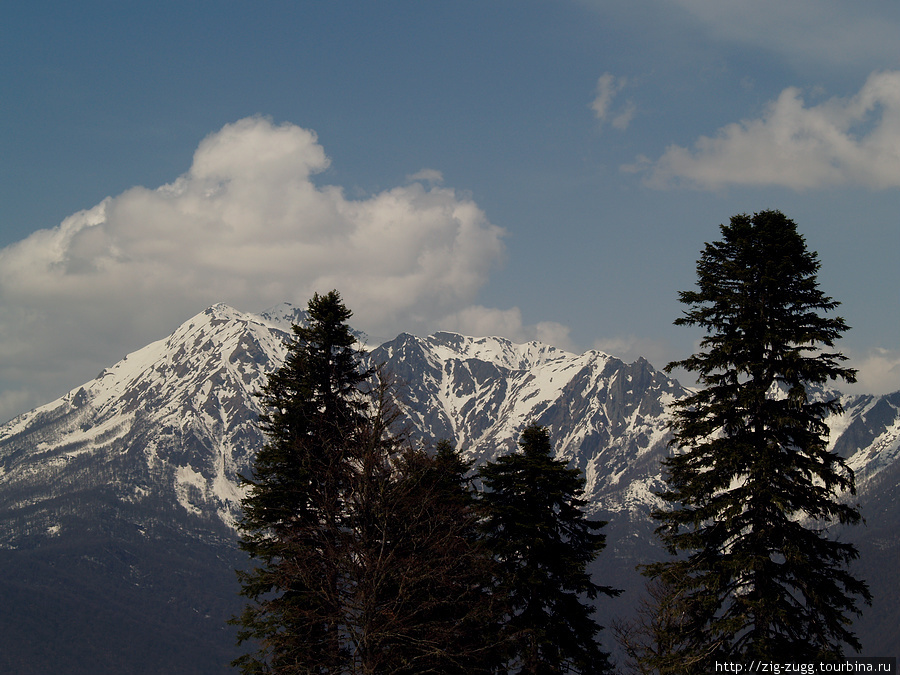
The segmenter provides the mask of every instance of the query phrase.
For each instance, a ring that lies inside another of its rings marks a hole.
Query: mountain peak
[[[230,318],[242,313],[232,307],[222,302],[214,304],[205,310],[202,314],[218,318]]]
[[[575,355],[548,344],[535,341],[524,343],[515,343],[506,338],[494,336],[482,337],[472,337],[450,332],[438,332],[421,339],[423,344],[428,346],[440,359],[474,359],[487,361],[511,370],[525,370],[548,362],[575,357]]]
[[[304,325],[308,318],[307,310],[288,302],[283,302],[253,316],[267,325],[268,325],[290,333],[293,325]]]

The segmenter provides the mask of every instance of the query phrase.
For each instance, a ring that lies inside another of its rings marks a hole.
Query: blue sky
[[[372,340],[442,329],[547,341],[575,351],[597,348],[630,361],[642,354],[659,367],[694,350],[698,334],[671,325],[680,312],[676,291],[691,288],[700,248],[736,213],[778,208],[794,219],[821,260],[820,284],[853,328],[839,345],[862,375],[855,390],[879,393],[900,389],[899,265],[900,239],[900,6],[894,1],[809,0],[740,2],[734,0],[361,2],[37,2],[6,7],[0,32],[0,399],[3,420],[62,394],[217,301],[255,312],[285,300],[303,304],[312,292],[338,287]]]

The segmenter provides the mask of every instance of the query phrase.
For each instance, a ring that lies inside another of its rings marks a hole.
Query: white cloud
[[[636,111],[636,107],[632,101],[626,102],[624,109],[619,109],[617,113],[613,113],[612,104],[618,94],[627,84],[626,78],[617,78],[609,73],[604,73],[597,81],[595,98],[590,105],[597,119],[602,123],[609,121],[615,129],[623,130],[627,128]]]
[[[715,189],[730,185],[779,185],[798,190],[843,185],[857,185],[877,189],[900,187],[900,71],[872,73],[858,94],[850,98],[833,98],[817,105],[807,106],[797,88],[786,88],[777,99],[769,104],[761,117],[727,125],[711,137],[700,137],[691,149],[672,145],[656,162],[641,156],[635,164],[621,167],[626,171],[646,171],[646,183],[655,187],[682,185],[704,189]]]
[[[613,127],[619,130],[625,130],[630,123],[636,111],[636,106],[632,101],[628,101],[624,110],[613,118],[611,121]]]
[[[603,121],[607,120],[609,107],[613,99],[620,88],[615,77],[609,73],[604,73],[598,80],[596,88],[596,96],[591,105],[598,120]]]
[[[858,369],[857,382],[853,385],[846,385],[840,388],[851,393],[885,394],[900,391],[900,350],[891,350],[880,348],[869,350],[866,354],[858,355],[848,351],[849,366]]]
[[[900,28],[900,9],[894,0],[878,0],[866,2],[848,2],[844,0],[756,0],[666,0],[686,11],[705,28],[713,39],[760,48],[782,56],[797,65],[813,64],[817,66],[824,64],[842,67],[857,65],[868,67],[884,63],[885,54],[891,54],[896,47],[896,37]]]
[[[20,411],[22,403],[34,404],[35,391],[45,400],[87,379],[128,352],[164,335],[183,321],[212,303],[223,301],[243,310],[257,311],[286,300],[303,305],[313,292],[338,288],[355,315],[353,324],[373,335],[395,336],[399,331],[433,331],[441,318],[467,308],[503,254],[503,229],[491,224],[474,201],[440,185],[440,173],[430,169],[410,177],[414,182],[359,199],[348,199],[340,187],[316,184],[312,177],[329,167],[329,159],[312,131],[255,117],[232,123],[200,142],[188,173],[157,189],[136,187],[71,216],[57,227],[39,231],[0,251],[0,376],[7,392],[0,397],[0,418]]]
[[[540,322],[534,325],[525,325],[519,307],[503,310],[474,305],[465,308],[453,314],[444,317],[440,323],[443,329],[467,335],[478,336],[501,336],[520,343],[535,341],[553,345],[564,350],[575,351],[567,326],[554,322]]]
[[[657,369],[663,369],[671,359],[671,347],[665,343],[655,339],[633,336],[618,336],[598,339],[594,341],[592,348],[610,355],[626,362],[632,362],[642,357]]]

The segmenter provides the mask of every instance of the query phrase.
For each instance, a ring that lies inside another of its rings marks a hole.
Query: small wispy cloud
[[[776,100],[770,102],[760,117],[726,125],[711,136],[701,136],[690,149],[673,144],[657,161],[641,156],[632,164],[621,167],[625,172],[644,172],[647,185],[660,188],[681,186],[715,190],[729,185],[782,186],[798,190],[848,185],[880,189],[900,187],[900,71],[874,72],[858,93],[850,98],[833,98],[817,105],[806,105],[800,89],[792,87],[784,90]]]
[[[618,78],[609,73],[604,73],[597,81],[595,96],[590,106],[599,122],[603,124],[608,122],[616,129],[623,130],[628,127],[636,111],[636,106],[631,100],[625,102],[624,106],[614,107],[613,103],[619,93],[627,84],[627,78]]]
[[[643,357],[655,367],[661,370],[672,358],[671,347],[663,341],[649,338],[631,335],[627,336],[614,336],[602,338],[595,340],[591,348],[613,356],[627,362],[631,362],[639,358]]]
[[[478,305],[472,305],[443,318],[441,324],[445,329],[473,336],[501,336],[517,342],[525,342],[536,341],[552,345],[564,350],[575,351],[576,348],[570,337],[570,330],[568,326],[555,322],[541,322],[531,325],[524,323],[521,308],[502,309],[490,308]]]
[[[856,384],[844,387],[849,393],[892,393],[900,390],[900,349],[875,348],[859,355],[848,351],[849,365],[858,370]]]
[[[425,182],[435,185],[439,185],[443,183],[444,179],[442,172],[434,169],[425,168],[415,173],[406,176],[407,182]]]

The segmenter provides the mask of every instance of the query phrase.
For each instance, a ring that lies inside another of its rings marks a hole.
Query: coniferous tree
[[[254,643],[256,649],[235,661],[244,673],[348,673],[485,673],[490,652],[484,627],[490,623],[489,556],[477,540],[473,497],[463,476],[469,468],[452,448],[440,446],[434,457],[411,447],[395,424],[398,417],[392,379],[379,369],[364,370],[347,322],[351,315],[336,291],[310,300],[307,326],[296,326],[284,366],[271,375],[261,397],[265,412],[259,419],[268,441],[256,457],[243,506],[241,547],[257,561],[257,568],[238,573],[249,605],[232,622],[240,626],[239,641]]]
[[[584,479],[578,470],[567,468],[565,462],[554,459],[548,429],[533,424],[523,431],[520,439],[521,453],[501,457],[482,466],[478,472],[486,488],[481,498],[483,517],[482,529],[486,544],[493,551],[498,563],[495,593],[504,600],[506,613],[498,631],[505,648],[505,665],[510,671],[528,674],[573,672],[585,674],[611,672],[608,655],[596,640],[601,629],[593,617],[594,609],[584,599],[595,600],[599,594],[616,595],[618,591],[595,584],[586,569],[605,545],[605,536],[599,532],[606,522],[589,520],[582,511]]]
[[[335,290],[323,296],[315,294],[308,304],[308,325],[293,327],[294,336],[283,367],[271,374],[261,396],[260,426],[268,441],[256,456],[251,477],[244,479],[249,491],[242,503],[241,548],[260,563],[254,570],[239,573],[243,594],[251,601],[235,622],[241,626],[240,641],[254,640],[260,648],[234,662],[246,673],[315,673],[340,672],[348,650],[342,639],[341,570],[336,563],[347,551],[344,499],[352,476],[351,450],[366,422],[367,403],[359,389],[371,373],[360,371],[355,338],[346,322],[352,316]]]
[[[847,326],[842,318],[823,316],[839,305],[820,291],[816,276],[820,266],[816,252],[809,252],[794,222],[775,210],[737,216],[721,228],[722,240],[707,244],[697,264],[697,290],[680,292],[680,301],[689,307],[675,324],[702,327],[706,332],[699,353],[668,365],[696,373],[702,388],[676,404],[672,426],[676,452],[664,461],[668,487],[660,495],[669,506],[653,514],[662,523],[657,531],[674,560],[648,565],[645,572],[669,591],[660,603],[674,620],[666,622],[665,649],[649,658],[659,672],[706,672],[704,663],[723,658],[776,660],[836,657],[846,644],[858,651],[859,643],[849,627],[850,615],[859,615],[858,599],[870,601],[867,585],[853,577],[846,567],[859,554],[852,544],[827,538],[829,523],[856,524],[861,518],[856,507],[839,499],[840,493],[854,494],[854,475],[842,458],[827,450],[826,415],[841,411],[838,399],[813,394],[811,388],[839,378],[853,383],[856,372],[841,365],[846,357],[830,349]]]

